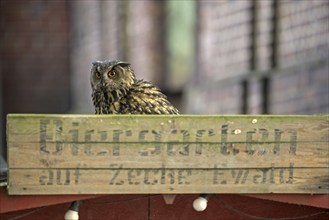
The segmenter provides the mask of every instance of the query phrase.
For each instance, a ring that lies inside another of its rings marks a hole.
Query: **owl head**
[[[134,84],[136,79],[133,71],[131,68],[129,63],[121,61],[115,60],[108,60],[104,61],[96,61],[92,63],[91,73],[90,78],[92,90],[95,92],[110,92],[120,90],[128,90],[132,84]]]

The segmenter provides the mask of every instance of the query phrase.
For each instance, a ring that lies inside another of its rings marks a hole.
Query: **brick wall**
[[[69,88],[68,80],[69,76],[68,49],[68,21],[67,6],[65,2],[61,1],[12,1],[1,1],[1,32],[0,36],[2,68],[1,72],[3,83],[3,103],[4,113],[13,112],[49,112],[58,113],[67,111],[69,107],[69,97],[67,96]]]
[[[267,70],[271,68],[271,60],[272,52],[271,45],[273,41],[273,7],[272,9],[273,4],[273,0],[262,0],[258,1],[256,6],[257,8],[256,23],[257,21],[256,36],[256,68],[259,70]]]
[[[305,0],[298,1],[288,0],[281,1],[265,0],[254,0],[252,1],[199,1],[198,40],[198,68],[193,81],[186,89],[186,112],[191,113],[264,113],[287,114],[301,114],[328,113],[329,87],[328,76],[329,40],[329,2],[324,0],[309,1]]]
[[[222,114],[236,114],[240,113],[242,106],[241,100],[242,88],[239,83],[231,82],[224,81],[223,83],[218,83],[210,85],[201,83],[192,87],[188,88],[185,92],[185,109],[188,114],[218,114],[219,112]]]
[[[249,58],[248,53],[250,45],[250,40],[248,36],[250,35],[250,22],[251,18],[249,10],[251,6],[251,1],[234,1],[224,0],[222,1],[199,1],[199,33],[200,33],[198,42],[199,46],[198,57],[199,58],[198,63],[199,69],[198,73],[202,75],[202,80],[214,79],[219,80],[245,73],[249,67]]]
[[[244,75],[249,72],[251,59],[250,52],[251,42],[251,26],[252,18],[251,13],[252,1],[225,1],[199,1],[198,20],[198,33],[197,70],[192,85],[188,86],[185,94],[186,100],[186,112],[200,114],[230,114],[241,113],[243,106],[242,98],[244,94],[243,88],[241,80],[234,80]]]
[[[270,105],[271,113],[276,114],[315,114],[324,113],[328,114],[329,110],[329,90],[328,92],[329,72],[328,65],[319,64],[319,65],[312,67],[305,66],[288,73],[279,74],[272,77]]]
[[[293,1],[289,0],[281,2],[280,9],[280,22],[278,60],[278,64],[280,68],[291,67],[298,67],[283,73],[272,77],[270,107],[272,113],[289,114],[304,114],[329,113],[329,89],[328,68],[329,46],[329,2],[324,0],[306,1]]]
[[[328,57],[328,45],[329,41],[328,37],[329,31],[328,32],[329,24],[329,2],[324,0],[319,0],[309,1],[305,0],[299,1],[287,0],[281,2],[280,9],[280,30],[279,37],[280,41],[279,48],[279,66],[287,66],[306,61],[306,62],[320,57]]]
[[[0,84],[1,93],[0,112],[2,113],[0,117],[1,125],[0,131],[5,138],[5,119],[7,113],[63,113],[68,111],[70,98],[69,86],[69,61],[68,56],[69,50],[68,25],[68,10],[66,1],[43,1],[27,0],[23,1],[15,0],[2,0],[0,3],[0,58],[1,62],[0,69]],[[4,137],[0,144],[0,155],[6,155]]]

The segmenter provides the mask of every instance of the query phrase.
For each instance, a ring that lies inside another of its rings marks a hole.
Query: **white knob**
[[[79,219],[79,215],[77,211],[69,210],[68,210],[65,215],[64,219],[67,220],[77,220]]]
[[[207,204],[208,200],[207,199],[203,197],[198,197],[200,198],[195,199],[193,203],[193,207],[196,211],[200,212],[205,210],[207,208]]]

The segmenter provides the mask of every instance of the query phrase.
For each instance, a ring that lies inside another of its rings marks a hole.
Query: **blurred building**
[[[278,1],[269,0],[203,1],[75,1],[3,0],[0,4],[1,76],[0,110],[3,131],[6,113],[94,113],[90,97],[89,72],[91,62],[95,60],[118,59],[129,61],[133,66],[138,77],[148,80],[159,86],[183,113],[209,114],[265,113],[280,114],[301,114],[328,113],[329,100],[328,93],[329,4],[327,0],[299,1],[290,0]]]
[[[304,1],[285,0],[281,1],[263,0],[252,0],[248,1],[199,1],[198,7],[197,46],[196,58],[197,64],[195,73],[193,77],[193,83],[186,85],[186,91],[187,103],[186,110],[191,113],[232,114],[243,113],[298,114],[309,114],[328,113],[329,92],[328,85],[329,78],[328,69],[329,35],[329,2],[320,0]]]

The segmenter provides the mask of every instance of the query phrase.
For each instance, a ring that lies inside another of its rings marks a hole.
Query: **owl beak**
[[[103,81],[100,86],[101,91],[105,91],[107,87],[105,83]]]

